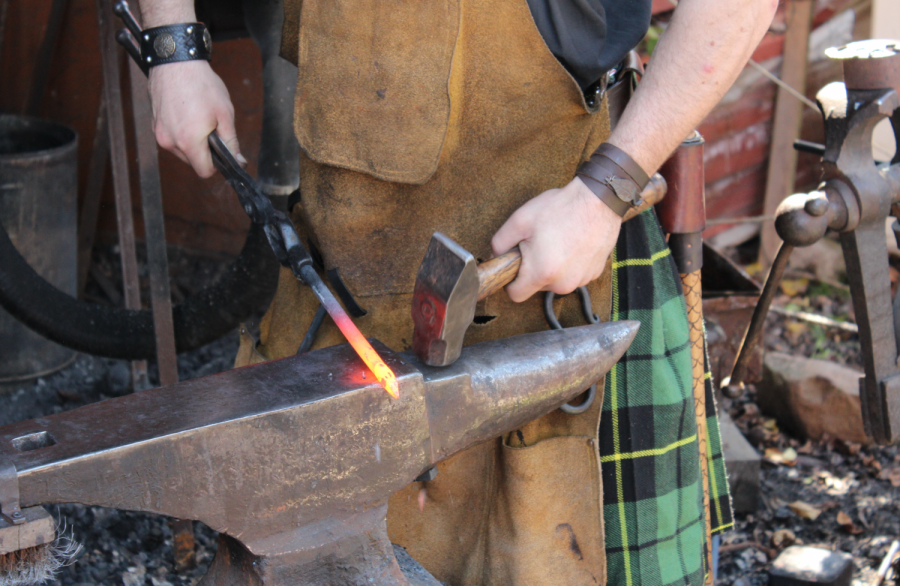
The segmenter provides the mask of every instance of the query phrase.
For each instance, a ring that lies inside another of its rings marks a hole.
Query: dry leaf
[[[783,279],[780,284],[780,287],[784,294],[794,297],[803,293],[807,290],[809,283],[808,279],[802,278],[798,279]]]
[[[747,273],[753,276],[763,271],[763,265],[759,262],[755,262],[745,266],[744,269]]]
[[[788,322],[785,326],[787,330],[791,333],[795,335],[800,335],[806,333],[808,330],[807,326],[802,322]]]
[[[796,451],[792,448],[787,448],[786,450],[782,451],[775,448],[766,448],[763,456],[770,462],[777,465],[783,465],[792,466],[796,465],[797,457]]]
[[[837,522],[845,532],[855,535],[865,532],[863,531],[865,530],[855,525],[849,515],[840,510],[837,515]]]
[[[786,464],[792,466],[794,466],[796,463],[798,455],[795,449],[789,447],[782,452],[782,455]]]
[[[796,501],[789,504],[788,506],[790,510],[800,517],[806,519],[813,521],[820,515],[822,511],[811,504],[801,501]]]
[[[785,548],[795,543],[796,537],[794,533],[787,529],[780,529],[775,531],[772,537],[771,542],[773,546],[779,549]]]
[[[811,441],[807,440],[805,444],[797,449],[798,452],[802,454],[812,454],[814,450],[814,447]]]
[[[775,419],[765,419],[762,426],[768,431],[777,433],[779,430]]]

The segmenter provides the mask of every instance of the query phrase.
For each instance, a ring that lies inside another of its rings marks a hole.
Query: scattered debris
[[[798,541],[794,533],[788,529],[779,529],[774,532],[771,540],[772,546],[779,550],[783,549],[792,545]]]
[[[849,586],[853,570],[853,560],[851,556],[841,552],[835,552],[828,549],[804,546],[792,546],[781,553],[773,563],[769,573],[771,586],[798,586],[802,584],[822,586]]]
[[[807,312],[790,310],[773,304],[769,310],[777,314],[815,324],[839,329],[855,334],[859,332],[857,324],[834,320],[830,318],[816,314]],[[803,330],[797,323],[792,323],[787,326],[799,331]]]
[[[795,450],[797,459],[776,463],[777,458],[763,458],[755,510],[737,509],[735,529],[723,535],[723,543],[730,546],[722,549],[717,583],[738,586],[779,586],[768,574],[774,562],[761,564],[744,557],[748,547],[759,553],[752,545],[733,551],[731,545],[750,541],[765,545],[776,553],[792,546],[809,545],[853,556],[853,586],[876,586],[879,569],[893,541],[900,535],[900,450],[897,446],[880,446],[869,443],[859,433],[835,435],[835,429],[810,434],[792,421],[793,411],[786,410],[787,400],[779,405],[789,418],[770,408],[769,403],[784,399],[787,387],[765,389],[761,383],[749,386],[744,396],[736,400],[722,399],[719,408],[728,413],[738,431],[761,454]],[[768,357],[778,353],[791,355],[784,374],[789,381],[793,364],[804,368],[806,378],[823,376],[833,388],[828,392],[842,391],[835,397],[822,392],[805,396],[806,401],[840,399],[830,411],[855,419],[852,429],[863,429],[855,391],[862,363],[857,334],[770,312],[763,338]],[[816,275],[812,267],[787,270],[788,279],[797,281],[793,297],[782,290],[773,303],[790,310],[820,315],[838,322],[855,322],[855,318],[847,284],[836,281],[842,275]],[[802,518],[787,505],[800,501],[821,511],[815,521]],[[820,410],[825,406],[793,402],[793,409]],[[840,370],[845,378],[833,382],[829,373]],[[745,259],[742,265],[755,258],[755,250]],[[900,268],[900,257],[890,262]],[[849,398],[843,391],[852,389]],[[797,540],[790,544],[790,534]]]
[[[879,568],[877,576],[873,586],[879,586],[887,579],[889,574],[896,573],[891,571],[895,564],[898,553],[900,553],[900,542],[896,541],[893,541]]]
[[[822,510],[808,503],[801,501],[794,501],[788,505],[791,511],[799,517],[813,521],[817,519],[822,512]]]

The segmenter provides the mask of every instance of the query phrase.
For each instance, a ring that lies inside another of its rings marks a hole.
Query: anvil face
[[[504,434],[554,409],[597,381],[624,353],[638,329],[635,322],[614,322],[531,334],[467,347],[452,366],[444,368],[421,366],[412,354],[397,355],[375,341],[375,347],[398,377],[402,395],[396,400],[387,395],[348,344],[285,359],[230,371],[103,402],[64,413],[0,428],[0,454],[16,466],[21,506],[66,502],[150,512],[200,521],[241,543],[228,545],[232,552],[245,551],[251,558],[244,571],[269,573],[254,584],[395,584],[396,564],[383,526],[387,499],[431,466],[472,445]],[[382,562],[377,572],[357,572],[345,579],[318,581],[309,576],[322,576],[322,559],[343,568],[372,565],[377,558]]]
[[[428,432],[421,372],[382,345],[376,348],[401,381],[401,399],[391,400],[348,345],[223,373],[91,405],[64,414],[0,428],[0,447],[16,464],[23,504],[70,502],[160,513],[180,518],[201,520],[216,530],[239,538],[256,554],[277,545],[257,543],[299,526],[325,520],[339,509],[383,501],[428,464]],[[24,452],[9,449],[16,438],[37,434],[56,445]]]

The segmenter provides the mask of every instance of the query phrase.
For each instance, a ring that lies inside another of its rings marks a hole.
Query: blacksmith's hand
[[[224,83],[206,61],[199,60],[167,64],[152,68],[149,75],[149,85],[153,115],[153,128],[158,144],[192,166],[200,177],[207,178],[215,173],[207,138],[215,129],[240,163],[246,162],[240,152],[234,124],[234,109]]]
[[[517,278],[505,288],[513,302],[523,302],[539,291],[550,291],[560,294],[567,294],[599,277],[617,240],[622,219],[591,192],[578,177],[562,188],[545,191],[516,210],[492,238],[492,247],[495,255],[499,255],[518,245],[522,255],[522,262]]]

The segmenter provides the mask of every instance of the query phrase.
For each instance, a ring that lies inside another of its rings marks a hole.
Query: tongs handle
[[[208,137],[213,164],[236,192],[244,210],[253,222],[262,225],[273,251],[281,264],[290,268],[299,279],[308,284],[310,274],[301,270],[306,265],[312,263],[312,259],[301,242],[288,217],[282,212],[275,209],[268,197],[264,194],[256,181],[243,169],[215,129]],[[143,33],[126,0],[118,0],[114,6],[114,13],[122,19],[126,27],[117,32],[116,39],[125,49],[146,76],[150,68],[141,60],[139,45],[137,41]]]

